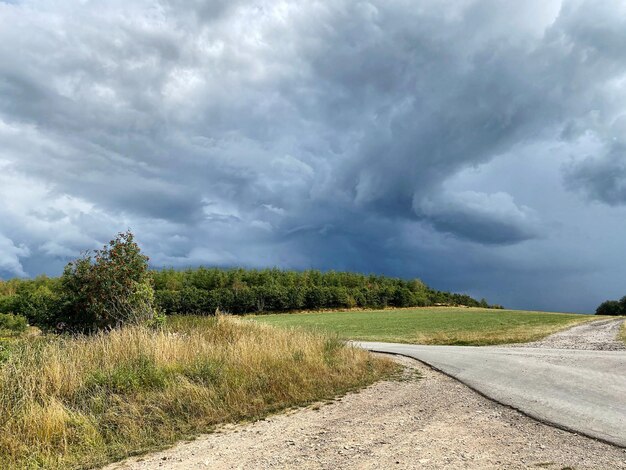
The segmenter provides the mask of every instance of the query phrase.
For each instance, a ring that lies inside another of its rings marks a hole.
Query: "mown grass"
[[[432,308],[401,309],[376,311],[340,312],[263,315],[246,317],[264,323],[284,327],[303,327],[309,330],[316,330],[334,333],[345,339],[423,344],[456,345],[485,345],[528,342],[540,339],[556,331],[581,322],[598,319],[598,316],[540,312],[467,308],[438,307]]]
[[[360,350],[346,346],[335,336],[303,331],[291,331],[226,317],[193,319],[172,319],[164,330],[154,330],[132,327],[87,337],[69,338],[32,338],[12,343],[0,353],[0,468],[86,468],[168,445],[180,439],[211,430],[216,424],[260,417],[270,412],[331,397],[370,383],[393,372],[397,366],[388,361],[377,359]]]

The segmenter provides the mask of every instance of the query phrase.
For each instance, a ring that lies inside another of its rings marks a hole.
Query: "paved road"
[[[488,397],[517,409],[537,419],[621,446],[626,448],[626,351],[579,350],[546,348],[497,347],[430,346],[368,342],[357,343],[368,350],[400,354],[417,359],[459,380]]]

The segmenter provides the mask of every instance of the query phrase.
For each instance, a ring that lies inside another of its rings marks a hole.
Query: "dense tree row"
[[[323,272],[312,270],[300,272],[275,269],[259,270],[198,268],[193,270],[177,271],[171,269],[153,272],[157,303],[169,313],[200,313],[211,312],[218,308],[235,314],[255,312],[335,308],[371,308],[425,306],[436,304],[448,304],[488,307],[486,301],[479,302],[466,295],[454,294],[433,290],[419,280],[410,280],[346,272]]]
[[[430,288],[417,279],[410,280],[346,272],[323,272],[311,270],[300,272],[275,269],[260,270],[200,268],[181,271],[168,269],[150,272],[155,292],[156,305],[169,314],[211,314],[218,310],[238,314],[257,312],[270,312],[308,309],[404,307],[438,305],[462,305],[480,307],[490,307],[485,300],[478,301],[466,295],[438,291]],[[32,324],[49,325],[57,321],[58,302],[62,301],[62,278],[50,278],[42,276],[31,280],[14,279],[0,283],[0,313],[16,313],[26,316]]]

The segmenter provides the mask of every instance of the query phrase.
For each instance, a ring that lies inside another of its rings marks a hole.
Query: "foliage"
[[[0,314],[0,330],[5,330],[14,333],[21,333],[27,330],[28,324],[27,319],[23,316],[19,315],[7,314]]]
[[[258,270],[202,268],[180,271],[169,269],[152,272],[158,304],[169,314],[211,314],[217,309],[235,314],[258,312],[275,312],[297,310],[403,307],[428,306],[434,304],[490,307],[484,299],[480,302],[466,295],[438,291],[430,288],[418,279],[407,280],[382,276],[345,272],[307,270],[300,272],[275,269]]]
[[[76,329],[76,324],[96,328],[117,324],[132,312],[131,317],[142,310],[150,316],[150,304],[168,314],[211,315],[217,310],[234,314],[330,309],[372,309],[392,307],[459,306],[503,308],[497,305],[489,305],[485,299],[478,301],[467,295],[440,291],[430,288],[418,279],[407,280],[383,276],[344,272],[307,270],[302,272],[273,269],[258,270],[203,268],[182,270],[166,269],[148,272],[145,261],[133,241],[118,239],[119,243],[126,247],[118,258],[112,258],[116,251],[107,246],[99,259],[87,255],[70,264],[61,278],[40,277],[32,280],[12,280],[0,283],[0,313],[14,312],[26,316],[32,325],[55,327],[59,323],[68,328]],[[146,308],[120,303],[119,299],[131,299],[130,291],[140,296],[138,303]],[[130,284],[113,281],[118,274],[134,281]],[[154,299],[150,293],[150,282],[154,288]]]
[[[148,269],[148,258],[141,253],[132,233],[128,231],[120,234],[107,245],[91,254],[87,253],[82,257],[67,265],[61,278],[61,304],[59,318],[61,327],[82,331],[91,331],[115,327],[124,324],[136,324],[148,322],[155,317],[154,294]]]
[[[596,315],[612,315],[610,316],[626,315],[626,295],[618,301],[612,300],[608,300],[599,305],[596,311]]]

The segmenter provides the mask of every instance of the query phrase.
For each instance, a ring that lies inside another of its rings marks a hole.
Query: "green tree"
[[[626,311],[624,307],[626,304],[626,297],[624,297],[619,301],[609,300],[604,302],[597,307],[596,311],[596,315],[619,315],[626,314]]]
[[[155,319],[154,294],[148,269],[148,257],[142,254],[131,232],[127,231],[118,235],[100,250],[86,254],[66,266],[61,280],[62,304],[61,327],[82,331],[91,331],[115,327],[130,323],[144,323]]]

